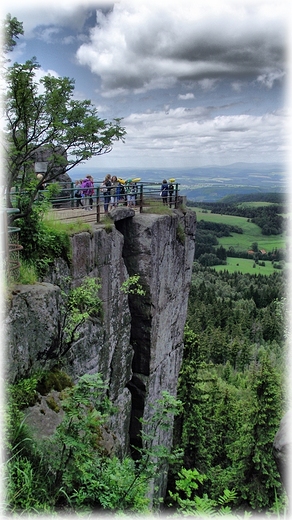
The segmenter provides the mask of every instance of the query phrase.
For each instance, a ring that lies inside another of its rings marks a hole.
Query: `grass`
[[[172,213],[172,209],[167,206],[163,204],[161,200],[149,200],[147,199],[143,202],[145,202],[145,206],[143,206],[143,212],[148,213],[150,213],[162,215],[171,215]]]
[[[229,237],[223,237],[218,239],[220,245],[227,249],[232,246],[237,251],[250,249],[253,242],[258,242],[258,249],[263,249],[268,252],[274,249],[285,249],[288,239],[284,234],[278,235],[272,235],[268,236],[262,235],[261,230],[257,225],[250,222],[244,217],[240,217],[231,215],[224,215],[207,212],[208,213],[203,212],[201,208],[193,208],[197,215],[197,221],[204,220],[207,222],[214,222],[237,226],[241,228],[244,234],[233,233],[233,235]]]
[[[105,216],[102,221],[102,223],[104,226],[106,233],[111,233],[114,227],[114,223],[112,219],[108,216]]]
[[[52,214],[45,215],[45,222],[47,227],[54,230],[68,233],[68,236],[79,232],[86,231],[90,232],[93,229],[90,223],[82,221],[82,218],[69,222],[64,222],[56,219]]]
[[[32,285],[38,282],[38,277],[35,266],[32,264],[27,263],[29,262],[22,261],[20,265],[19,272],[19,276],[17,282],[18,283],[26,285]]]
[[[218,265],[211,268],[217,271],[222,271],[226,270],[231,273],[238,272],[245,274],[258,274],[269,275],[273,273],[278,270],[273,268],[272,262],[268,261],[265,261],[265,266],[260,266],[254,263],[254,260],[250,259],[235,258],[227,257],[227,265]]]
[[[242,208],[247,207],[260,207],[271,206],[276,205],[276,204],[272,202],[257,201],[245,201],[247,202],[242,202],[237,204],[237,206]]]

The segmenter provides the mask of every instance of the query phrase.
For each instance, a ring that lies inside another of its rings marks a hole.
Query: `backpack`
[[[111,193],[111,189],[109,188],[111,186],[111,182],[112,181],[109,180],[105,181],[105,186],[109,187],[108,188],[105,190],[105,194],[110,195]]]

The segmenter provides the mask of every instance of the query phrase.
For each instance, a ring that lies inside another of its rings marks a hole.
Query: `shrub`
[[[176,232],[176,236],[179,242],[183,245],[184,245],[186,236],[185,233],[184,229],[181,223],[179,221],[177,227]]]

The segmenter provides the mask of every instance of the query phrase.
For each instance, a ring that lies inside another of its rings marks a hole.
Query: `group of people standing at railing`
[[[136,206],[137,192],[138,192],[137,183],[139,179],[130,179],[126,181],[119,179],[114,175],[107,174],[100,187],[100,192],[104,201],[104,209],[105,213],[121,204],[130,207]],[[77,203],[77,208],[81,207],[87,210],[92,210],[93,206],[94,184],[92,175],[88,175],[84,180],[77,180],[75,183],[75,196]]]
[[[101,185],[100,190],[103,196],[104,200],[104,211],[106,214],[110,210],[120,205],[125,205],[128,207],[134,207],[136,204],[138,190],[137,183],[140,179],[130,179],[126,180],[120,179],[113,175],[107,174],[104,180]]]
[[[107,174],[100,186],[100,191],[104,204],[104,212],[107,214],[109,210],[118,206],[119,205],[125,205],[129,207],[134,207],[136,204],[138,190],[137,183],[141,179],[139,178],[124,180],[116,177],[115,175]],[[94,181],[92,175],[87,175],[85,179],[75,181],[75,196],[77,203],[77,208],[81,207],[86,210],[93,210]],[[175,202],[174,191],[174,185],[175,179],[170,179],[168,182],[165,178],[162,182],[160,194],[163,204],[171,206]]]

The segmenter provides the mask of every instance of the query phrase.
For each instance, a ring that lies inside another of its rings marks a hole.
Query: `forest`
[[[177,500],[185,499],[180,504],[181,510],[196,511],[196,500],[201,499],[200,506],[208,514],[226,489],[234,493],[232,510],[250,512],[265,512],[274,510],[285,503],[285,497],[272,452],[272,443],[287,404],[285,388],[287,383],[285,365],[287,351],[285,321],[285,281],[282,272],[275,272],[271,277],[236,273],[216,272],[195,262],[193,278],[189,301],[188,319],[185,330],[185,346],[183,363],[179,379],[178,396],[184,404],[183,411],[175,420],[175,447],[183,450],[183,467],[187,470],[196,470],[195,479],[198,488],[191,490],[190,486],[179,490]],[[177,474],[173,467],[169,481],[170,493],[176,488]],[[187,497],[185,489],[191,493]]]

